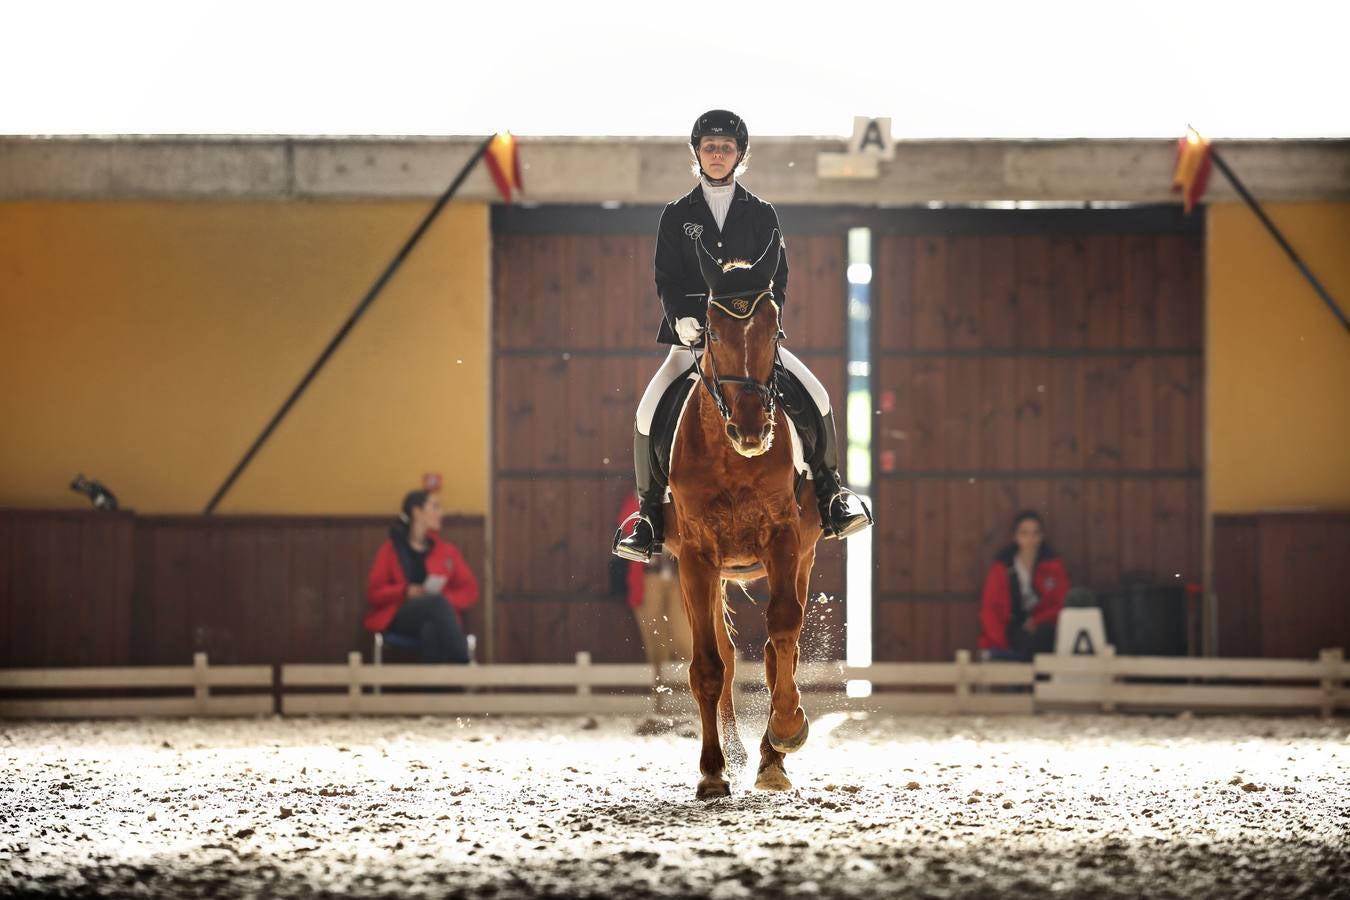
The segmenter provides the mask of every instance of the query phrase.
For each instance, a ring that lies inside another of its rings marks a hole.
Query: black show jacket
[[[775,230],[781,235],[781,227],[773,205],[759,198],[737,183],[722,229],[718,229],[715,219],[704,197],[701,182],[691,192],[666,206],[661,214],[655,258],[655,282],[664,313],[657,340],[660,344],[680,344],[673,328],[675,320],[692,316],[705,325],[707,287],[698,266],[696,242],[701,239],[710,253],[720,261],[739,259],[754,262],[763,254]],[[783,242],[779,264],[774,277],[774,298],[781,310],[785,304],[788,274],[786,248]]]

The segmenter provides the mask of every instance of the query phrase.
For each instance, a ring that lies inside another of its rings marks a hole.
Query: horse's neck
[[[695,427],[686,430],[691,443],[691,448],[696,449],[700,456],[706,456],[723,448],[724,423],[717,408],[704,384],[696,384],[694,388],[695,394],[692,399]]]

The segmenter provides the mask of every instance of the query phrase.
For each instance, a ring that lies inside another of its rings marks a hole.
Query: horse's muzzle
[[[736,424],[728,422],[725,427],[727,436],[734,450],[740,455],[747,458],[754,458],[768,452],[772,448],[774,434],[772,424],[766,424],[759,436],[744,435]]]

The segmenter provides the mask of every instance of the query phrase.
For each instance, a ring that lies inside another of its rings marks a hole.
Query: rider
[[[727,110],[711,110],[696,119],[689,140],[700,182],[688,194],[666,205],[660,220],[655,261],[655,280],[664,313],[657,341],[673,347],[642,396],[636,415],[634,456],[640,507],[632,533],[615,539],[614,552],[621,557],[644,562],[660,551],[664,535],[663,504],[666,487],[651,461],[651,436],[656,410],[666,390],[688,370],[692,359],[688,348],[701,355],[708,292],[695,253],[699,241],[721,260],[759,258],[775,231],[782,233],[774,206],[750,193],[736,181],[749,156],[749,132],[742,118]],[[828,393],[821,383],[794,354],[780,348],[779,355],[788,375],[811,400],[791,410],[797,431],[817,436],[810,464],[825,536],[844,538],[871,525],[871,516],[854,494],[840,485],[836,436]],[[785,305],[788,269],[785,251],[773,280],[773,295],[780,309]]]

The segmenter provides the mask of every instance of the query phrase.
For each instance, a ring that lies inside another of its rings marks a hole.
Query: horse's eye
[[[715,330],[709,329],[708,330],[707,334],[710,341],[715,342],[719,342],[720,338],[719,334]]]

